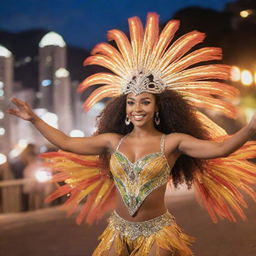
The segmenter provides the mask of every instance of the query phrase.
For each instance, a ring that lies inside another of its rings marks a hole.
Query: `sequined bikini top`
[[[112,174],[115,184],[118,189],[123,200],[128,209],[129,214],[132,216],[134,215],[147,196],[153,191],[159,187],[167,183],[169,175],[170,169],[168,162],[164,154],[164,141],[165,135],[162,135],[160,143],[160,151],[148,154],[139,159],[133,163],[123,153],[118,150],[122,142],[127,136],[127,135],[120,140],[118,145],[115,151],[111,156],[110,161],[110,170]]]

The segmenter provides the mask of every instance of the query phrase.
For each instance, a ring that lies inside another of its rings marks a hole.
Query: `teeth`
[[[143,119],[145,115],[134,115],[135,120],[139,120]]]

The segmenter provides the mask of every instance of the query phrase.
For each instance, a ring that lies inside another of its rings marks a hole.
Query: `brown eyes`
[[[144,105],[146,105],[150,104],[150,101],[142,101],[141,103]],[[135,103],[132,101],[127,101],[128,106],[129,105],[133,105]]]

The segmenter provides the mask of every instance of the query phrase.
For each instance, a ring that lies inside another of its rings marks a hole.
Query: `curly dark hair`
[[[210,137],[207,131],[195,115],[195,110],[181,95],[174,91],[167,90],[159,94],[155,94],[157,104],[159,111],[159,116],[161,121],[159,126],[154,125],[157,130],[165,134],[169,134],[175,132],[188,134],[200,139],[209,139]],[[109,101],[104,109],[97,118],[98,124],[98,128],[96,134],[109,133],[116,133],[124,135],[131,132],[133,128],[132,122],[129,126],[125,125],[126,111],[126,99],[127,95],[122,95]],[[191,188],[192,183],[195,170],[203,171],[203,167],[204,161],[202,160],[193,158],[186,155],[181,155],[177,160],[174,166],[170,172],[172,177],[172,181],[175,187],[184,182],[187,184],[188,188]],[[109,169],[109,164],[110,154],[107,152],[103,152],[100,156],[106,169]]]

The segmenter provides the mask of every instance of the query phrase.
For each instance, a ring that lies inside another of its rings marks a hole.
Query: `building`
[[[13,57],[11,52],[6,48],[0,45],[0,152],[4,154],[8,153],[12,145],[11,136],[11,119],[10,115],[6,114],[6,110],[10,107],[10,104],[9,99],[11,98],[13,91]]]
[[[66,68],[66,44],[61,36],[54,32],[49,32],[42,38],[39,44],[39,106],[36,107],[47,109],[48,112],[55,113],[58,120],[58,127],[63,131],[67,133],[70,132],[73,122],[71,112],[71,83],[69,73]]]

